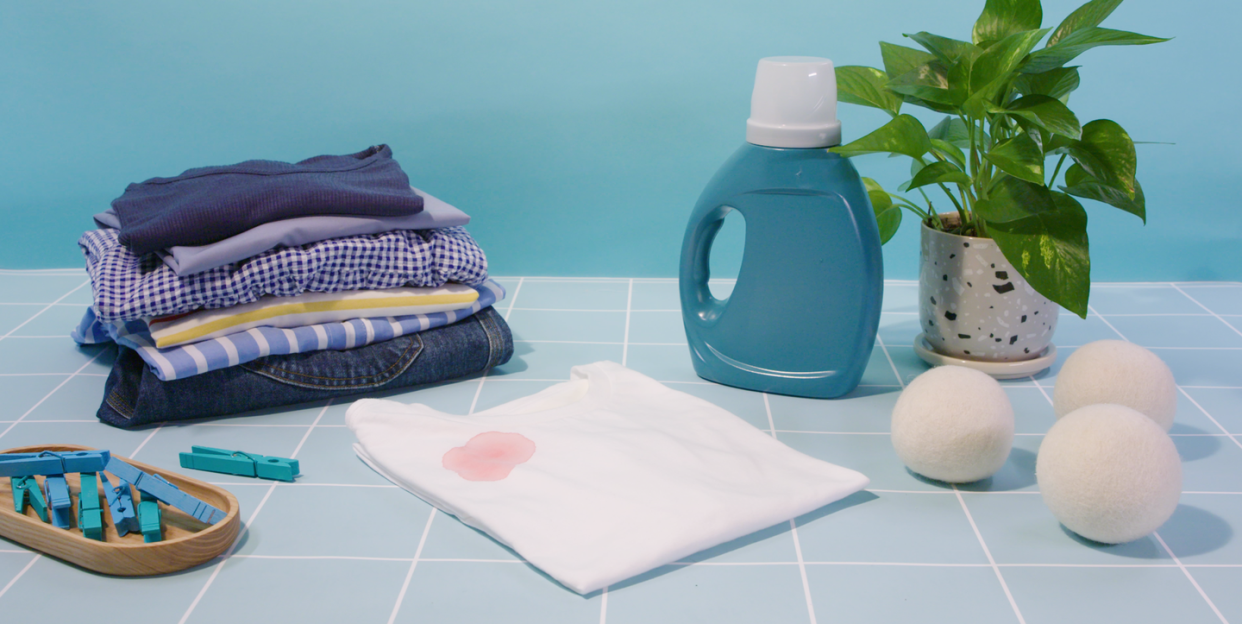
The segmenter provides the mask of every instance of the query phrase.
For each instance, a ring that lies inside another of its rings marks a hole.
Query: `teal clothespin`
[[[135,509],[129,483],[118,478],[118,485],[113,486],[105,473],[101,472],[99,476],[103,483],[106,499],[109,506],[113,524],[119,536],[124,536],[131,532],[138,532],[140,528],[135,515]]]
[[[225,519],[227,515],[224,511],[181,491],[162,477],[146,473],[112,456],[108,461],[106,469],[119,479],[131,484],[142,493],[154,497],[160,501],[177,508],[200,521],[210,524],[215,524]]]
[[[0,453],[0,477],[43,475],[62,475],[68,473],[97,472],[103,469],[110,458],[110,453],[107,449],[93,451],[70,451],[62,452],[44,451],[36,453]]]
[[[49,522],[48,507],[40,487],[33,476],[11,477],[11,486],[15,510],[20,514],[25,514],[25,508],[28,502],[43,522]]]
[[[299,462],[295,459],[267,456],[244,452],[198,446],[193,446],[190,453],[180,452],[180,467],[226,474],[292,482],[299,471]]]
[[[140,501],[138,505],[138,523],[145,543],[149,543],[162,541],[161,512],[158,501],[154,496],[140,490]]]
[[[44,482],[44,494],[51,511],[51,522],[54,527],[66,529],[70,528],[70,518],[72,514],[70,494],[66,480],[63,474],[46,476]]]
[[[104,541],[102,509],[99,496],[96,473],[91,472],[80,473],[80,489],[78,499],[78,524],[84,536],[88,538],[100,541]]]

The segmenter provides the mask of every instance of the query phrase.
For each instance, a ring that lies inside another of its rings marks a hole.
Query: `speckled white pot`
[[[1038,357],[1051,342],[1055,330],[1059,307],[1033,289],[1014,269],[991,239],[961,236],[938,231],[924,224],[921,229],[920,284],[920,324],[930,346],[944,355],[967,359],[999,362],[1028,360]],[[940,217],[957,221],[956,213]]]

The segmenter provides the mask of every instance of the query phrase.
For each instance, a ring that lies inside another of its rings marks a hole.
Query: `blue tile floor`
[[[1032,378],[1003,382],[1018,417],[1015,447],[1004,469],[990,480],[954,488],[916,478],[898,462],[888,437],[890,411],[903,386],[927,368],[910,347],[918,326],[915,283],[887,282],[879,339],[861,388],[845,399],[822,401],[751,393],[706,382],[693,375],[681,327],[676,282],[669,279],[499,278],[510,296],[498,306],[514,329],[517,353],[511,362],[483,376],[396,395],[462,415],[526,396],[567,378],[571,366],[607,359],[623,363],[673,387],[718,404],[800,451],[866,473],[872,488],[806,515],[584,597],[562,588],[502,545],[389,484],[356,459],[343,418],[348,400],[130,431],[101,426],[94,418],[114,349],[76,347],[66,335],[89,301],[89,286],[81,270],[0,271],[0,448],[39,443],[76,443],[99,447],[177,470],[177,453],[196,443],[299,458],[304,474],[294,485],[207,474],[240,498],[246,528],[228,557],[183,573],[145,580],[98,576],[0,539],[0,622],[22,622],[48,616],[49,604],[70,596],[94,603],[90,618],[102,622],[339,622],[738,623],[915,622],[1242,622],[1242,512],[1242,283],[1095,284],[1087,320],[1063,312],[1057,335],[1059,364]],[[1082,344],[1099,339],[1126,339],[1150,348],[1170,364],[1179,383],[1179,411],[1172,434],[1184,461],[1184,495],[1173,517],[1153,535],[1117,547],[1088,543],[1064,531],[1039,498],[1033,467],[1043,434],[1054,421],[1050,398],[1060,363]]]

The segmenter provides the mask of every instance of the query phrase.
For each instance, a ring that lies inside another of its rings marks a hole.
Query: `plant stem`
[[[1062,154],[1055,168],[1051,178],[1048,180],[1047,187],[1051,188],[1055,182],[1062,166],[1068,154]]]

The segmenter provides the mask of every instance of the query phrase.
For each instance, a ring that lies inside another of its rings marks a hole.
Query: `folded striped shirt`
[[[450,227],[426,230],[401,230],[325,240],[296,247],[278,247],[241,261],[191,275],[179,276],[155,254],[136,255],[119,243],[117,229],[88,230],[79,240],[92,282],[94,312],[102,322],[127,321],[252,303],[264,295],[292,296],[307,292],[331,292],[402,287],[436,287],[450,281],[471,285],[481,284],[487,277],[487,257],[463,227]]]
[[[135,350],[160,380],[170,381],[242,364],[266,356],[329,350],[346,350],[454,323],[470,316],[504,298],[505,290],[492,280],[473,287],[479,297],[467,307],[455,310],[395,317],[363,318],[291,328],[257,327],[237,333],[196,343],[163,348],[157,348],[145,322],[137,321],[106,323],[99,320],[90,307],[71,337],[80,344],[114,342]]]
[[[148,329],[157,347],[162,348],[220,337],[261,326],[289,328],[361,318],[403,316],[461,309],[470,306],[479,296],[475,289],[461,284],[450,283],[437,288],[401,288],[323,293],[305,293],[291,297],[266,296],[253,303],[212,310],[201,310],[184,314],[147,320]]]

